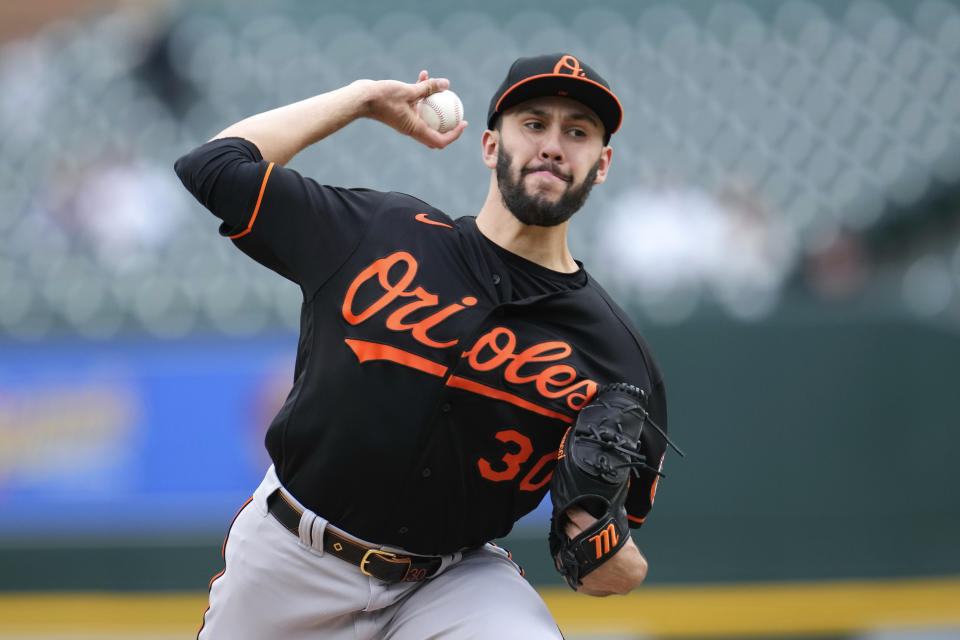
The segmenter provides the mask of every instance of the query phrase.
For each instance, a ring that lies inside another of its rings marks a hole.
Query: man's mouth
[[[572,176],[569,175],[549,166],[542,166],[540,167],[528,168],[523,171],[524,175],[533,175],[556,179],[566,182],[571,182]]]

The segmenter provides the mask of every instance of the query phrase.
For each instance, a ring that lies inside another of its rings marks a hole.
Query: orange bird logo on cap
[[[567,74],[579,77],[585,77],[586,73],[581,68],[579,61],[574,57],[570,55],[564,55],[556,64],[553,71],[554,74]]]

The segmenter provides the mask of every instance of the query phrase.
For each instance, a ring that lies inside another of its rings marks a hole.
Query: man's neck
[[[484,236],[502,248],[525,259],[551,270],[563,273],[573,273],[579,269],[568,248],[566,235],[569,221],[550,227],[523,224],[505,207],[494,175],[492,175],[486,200],[476,219],[478,229]]]
[[[551,270],[563,273],[573,273],[579,269],[568,248],[566,238],[567,222],[551,227],[524,225],[500,203],[500,207],[489,207],[485,205],[478,214],[476,220],[478,229],[485,237],[504,249],[525,259]]]

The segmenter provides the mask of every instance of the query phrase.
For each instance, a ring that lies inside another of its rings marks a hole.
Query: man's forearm
[[[256,145],[265,160],[282,165],[287,163],[300,151],[330,135],[360,117],[368,115],[371,81],[358,81],[344,87],[249,117],[226,128],[213,138],[239,137],[248,140]]]
[[[595,570],[584,577],[578,592],[588,595],[601,597],[614,594],[625,595],[644,581],[648,570],[648,563],[631,538],[615,555]]]

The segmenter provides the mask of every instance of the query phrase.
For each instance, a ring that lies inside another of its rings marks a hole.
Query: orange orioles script
[[[455,314],[477,304],[477,297],[465,296],[460,301],[441,307],[439,297],[414,283],[419,264],[409,252],[399,251],[376,261],[361,271],[350,284],[342,305],[342,315],[350,325],[358,325],[369,320],[398,300],[412,299],[388,313],[384,321],[387,328],[398,332],[407,331],[418,342],[428,347],[447,349],[459,344],[459,338],[442,334],[441,324]],[[569,409],[579,410],[594,396],[597,385],[592,379],[579,379],[575,368],[560,361],[569,357],[573,351],[568,343],[560,341],[547,341],[534,344],[524,349],[519,349],[516,333],[505,327],[495,327],[478,338],[471,348],[460,354],[474,371],[485,372],[501,369],[504,380],[513,384],[529,384],[544,399],[564,398]],[[348,339],[347,342],[361,361],[374,358],[387,359],[439,376],[447,375],[447,367],[418,355],[390,346]],[[364,309],[355,309],[355,299],[360,286],[375,282],[384,292]],[[417,310],[437,308],[435,312],[417,321],[409,321],[409,316]],[[458,386],[472,390],[483,385],[458,379]],[[553,415],[570,422],[569,417],[558,414]]]

